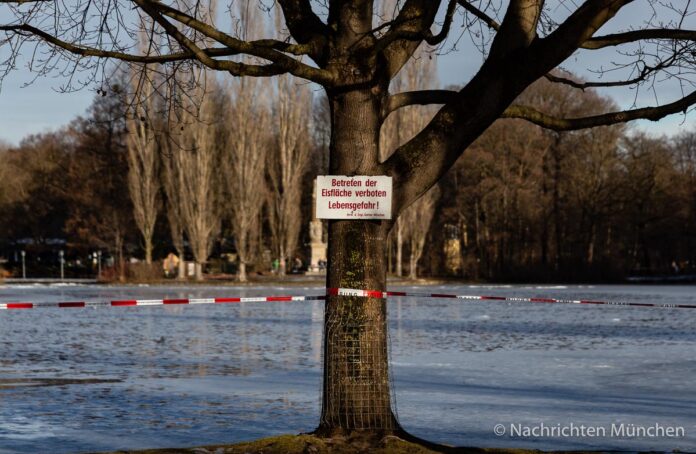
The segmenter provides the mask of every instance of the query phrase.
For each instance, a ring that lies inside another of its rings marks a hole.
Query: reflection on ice
[[[196,445],[236,441],[274,434],[312,430],[318,421],[324,306],[319,302],[116,308],[0,312],[0,452],[37,452],[50,445],[53,453]],[[395,394],[402,424],[416,435],[450,444],[492,446],[519,446],[531,448],[693,450],[696,445],[696,387],[695,383],[696,311],[643,308],[602,307],[394,298],[389,305],[390,333]],[[269,289],[250,287],[112,287],[90,286],[63,287],[35,285],[0,287],[0,301],[21,300],[40,301],[139,298],[171,298],[266,295]],[[683,439],[554,439],[528,440],[493,436],[493,425],[530,422],[611,424],[615,419],[634,424],[680,424],[690,428]],[[438,286],[442,293],[471,293],[475,290],[491,294],[640,301],[693,304],[696,299],[692,287],[572,286]],[[322,289],[293,287],[281,293],[320,294]]]

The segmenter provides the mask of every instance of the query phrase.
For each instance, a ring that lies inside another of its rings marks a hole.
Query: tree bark
[[[203,280],[203,265],[202,263],[197,261],[196,263],[195,261],[195,278],[198,282]]]
[[[186,264],[183,250],[181,251],[180,252],[180,259],[178,267],[178,274],[177,279],[182,280],[186,279]]]
[[[409,262],[409,279],[414,280],[418,279],[417,268],[417,259],[415,251],[411,251]]]
[[[144,238],[145,258],[145,260],[146,264],[151,265],[152,263],[152,259],[153,243],[151,238]]]
[[[396,222],[396,241],[397,245],[396,258],[396,269],[395,274],[400,278],[403,274],[402,262],[403,258],[403,231],[401,222]]]
[[[357,430],[374,430],[390,432],[400,429],[392,410],[388,361],[387,315],[386,300],[382,298],[333,296],[328,298],[326,306],[324,342],[324,375],[322,409],[319,431],[332,434]],[[329,225],[329,266],[327,284],[328,288],[348,288],[386,290],[386,228],[380,221],[332,221]]]
[[[237,278],[238,282],[247,282],[246,262],[240,262],[239,265],[238,269]]]
[[[326,305],[324,332],[324,374],[321,419],[317,432],[328,435],[356,431],[390,433],[400,429],[392,409],[388,363],[387,315],[386,299],[380,298],[329,296]],[[332,123],[332,133],[330,149],[330,173],[337,175],[370,175],[377,171],[379,162],[379,90],[372,88],[329,95]],[[392,223],[384,221],[339,221],[329,222],[327,288],[386,290],[386,238]]]

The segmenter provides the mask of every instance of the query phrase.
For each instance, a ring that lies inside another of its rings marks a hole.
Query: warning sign
[[[391,219],[392,187],[392,178],[387,176],[343,176],[330,175],[317,177],[316,192],[316,219]]]

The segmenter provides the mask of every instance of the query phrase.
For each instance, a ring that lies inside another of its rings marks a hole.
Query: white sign
[[[391,219],[392,191],[392,177],[384,176],[343,176],[330,175],[326,176],[318,176],[316,186],[316,219]]]

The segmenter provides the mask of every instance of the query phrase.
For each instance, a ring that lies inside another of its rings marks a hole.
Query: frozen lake
[[[319,419],[323,302],[297,302],[186,306],[170,306],[0,311],[0,453],[71,452],[185,446],[232,442],[272,435],[313,430]],[[389,303],[393,383],[400,422],[411,433],[436,442],[465,446],[583,449],[669,450],[696,451],[696,310],[426,299],[392,298]],[[0,302],[274,295],[318,295],[323,290],[315,287],[267,288],[255,287],[133,287],[16,285],[0,287]],[[696,304],[696,286],[464,286],[394,287],[394,289],[428,292]],[[612,424],[630,431],[630,427],[653,428],[653,436],[619,436],[612,432]],[[542,432],[540,436],[509,433],[523,428],[570,430],[565,436]],[[580,426],[606,429],[604,436],[576,436]],[[655,431],[654,427],[683,428],[683,433],[671,437]],[[501,437],[493,432],[499,423],[507,432]]]

